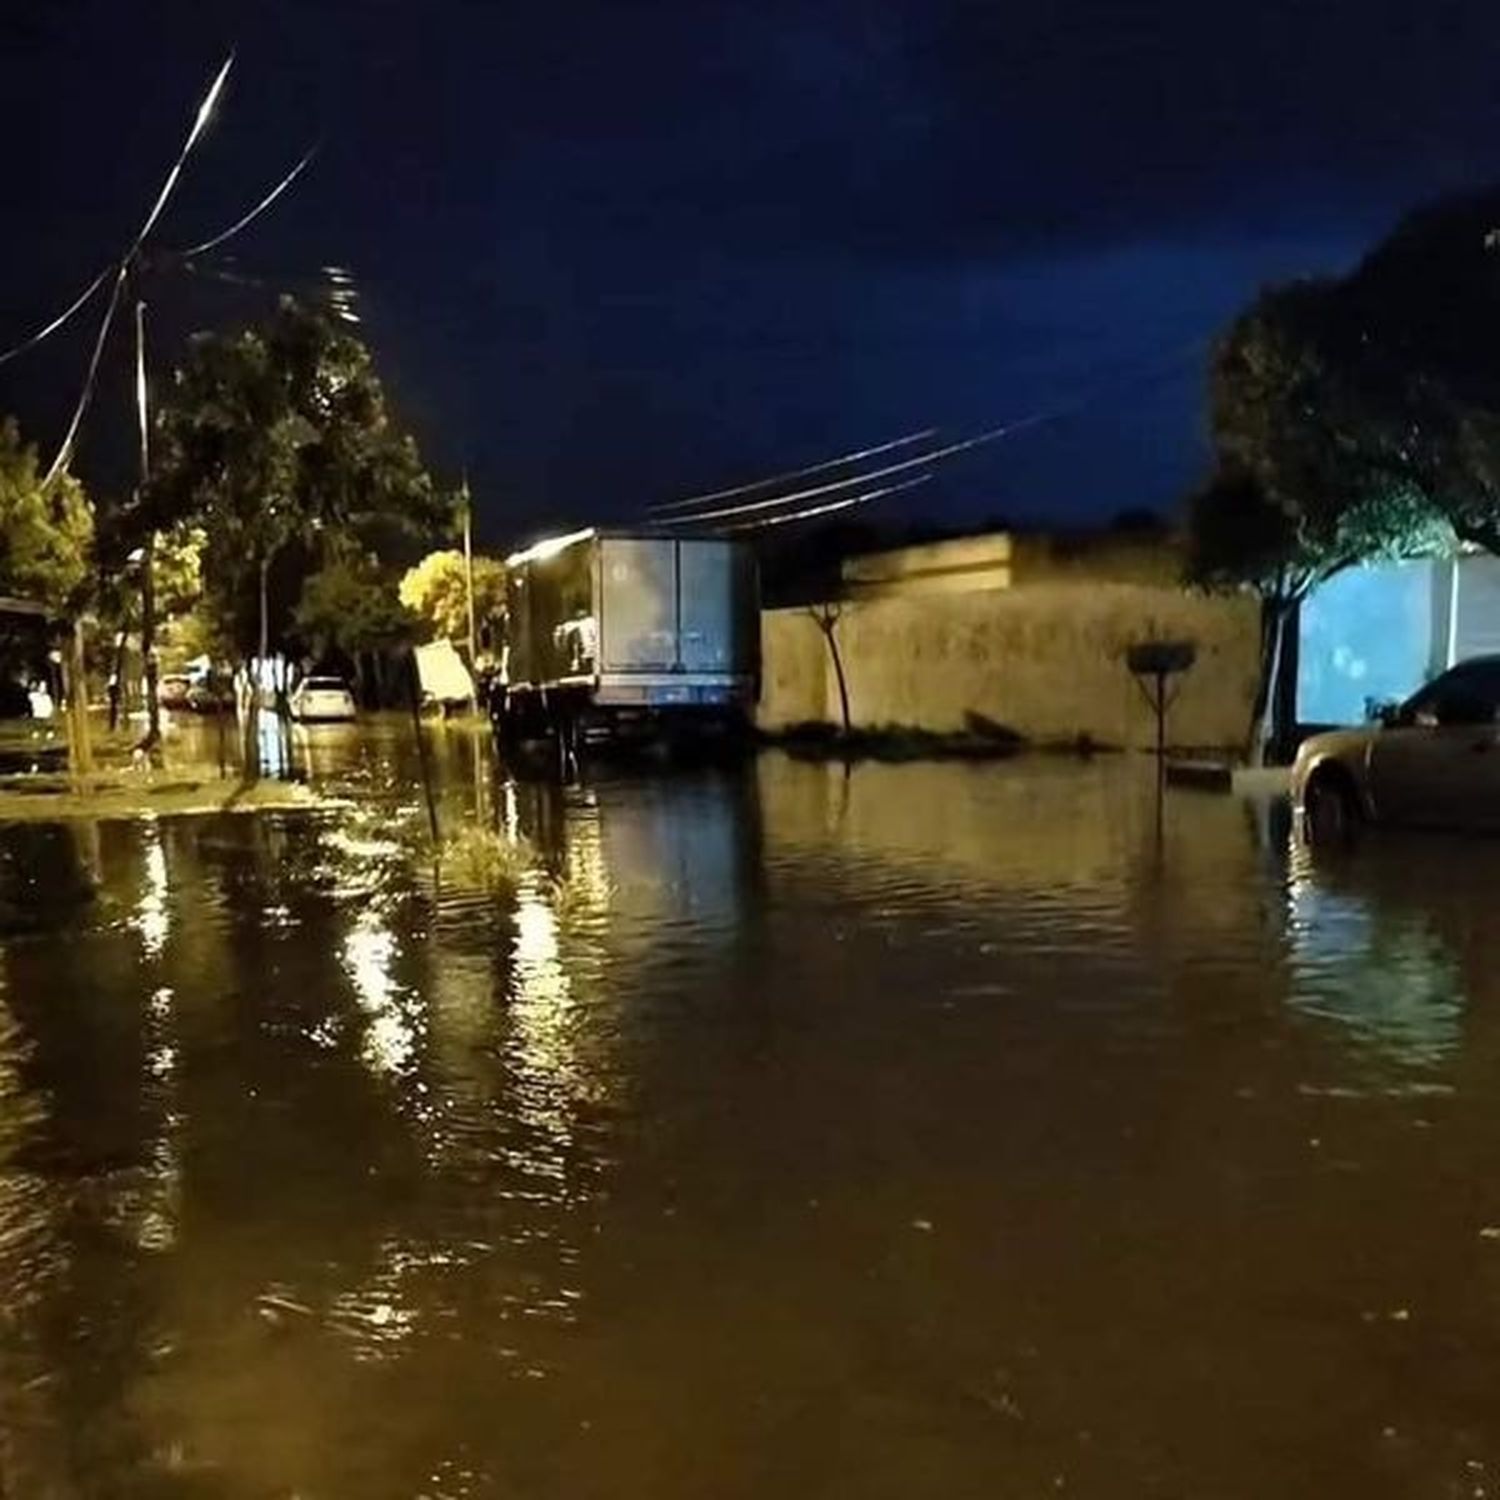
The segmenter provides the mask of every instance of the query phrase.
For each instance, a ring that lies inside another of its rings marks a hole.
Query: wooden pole
[[[472,544],[472,505],[466,473],[463,480],[463,543],[465,564],[469,661],[471,680],[470,708],[472,713],[478,713],[477,686],[478,661],[477,656],[477,632],[474,587]]]
[[[156,616],[154,582],[154,559],[156,538],[154,529],[148,531],[143,544],[141,564],[141,599],[142,603],[141,642],[145,680],[148,724],[145,745],[154,752],[162,739],[159,696],[159,674],[156,650]],[[139,503],[146,506],[149,478],[149,415],[146,373],[144,319],[146,304],[138,297],[135,308],[136,348],[136,395],[139,447]]]

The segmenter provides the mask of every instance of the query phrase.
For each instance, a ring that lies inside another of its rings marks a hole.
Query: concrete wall
[[[1154,721],[1122,659],[1127,645],[1150,637],[1191,638],[1198,646],[1198,662],[1184,680],[1169,722],[1171,743],[1180,747],[1239,747],[1246,737],[1257,672],[1257,606],[1249,599],[1209,598],[1171,587],[1081,581],[1045,583],[1009,590],[856,600],[845,604],[837,629],[856,727],[897,725],[941,732],[962,731],[976,714],[1037,741],[1065,741],[1084,735],[1108,745],[1143,746],[1153,743]],[[807,722],[836,722],[840,711],[830,657],[817,625],[805,608],[768,611],[762,616],[763,687],[758,721],[769,731]]]

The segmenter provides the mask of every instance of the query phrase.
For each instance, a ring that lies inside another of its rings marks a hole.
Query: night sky
[[[239,48],[229,94],[159,237],[180,244],[224,227],[320,138],[317,163],[234,250],[241,270],[273,285],[299,286],[328,263],[351,267],[379,365],[435,469],[471,474],[482,537],[498,543],[568,522],[628,519],[649,503],[755,478],[930,425],[956,436],[1088,396],[1084,409],[954,462],[938,484],[889,502],[878,518],[958,524],[991,516],[1073,525],[1141,506],[1169,510],[1205,464],[1201,352],[1192,353],[1264,280],[1343,266],[1415,199],[1500,176],[1500,30],[1486,5],[1284,2],[1237,7],[1099,0],[1034,3],[545,3],[147,3],[143,0],[35,0],[0,19],[7,228],[0,246],[0,344],[56,310],[129,239],[225,50]],[[0,372],[0,401],[44,447],[57,442],[87,354],[83,328]],[[152,294],[156,352],[165,360],[190,328],[244,317],[269,295],[181,277]],[[111,435],[125,402],[125,369],[112,366],[77,468],[98,486],[121,482]]]

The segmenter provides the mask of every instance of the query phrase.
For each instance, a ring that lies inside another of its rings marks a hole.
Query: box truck
[[[731,726],[746,721],[757,697],[759,674],[759,591],[754,551],[749,543],[728,539],[589,529],[550,539],[508,557],[508,639],[503,683],[492,704],[501,737],[525,739],[551,735],[570,740],[646,735],[675,728]]]

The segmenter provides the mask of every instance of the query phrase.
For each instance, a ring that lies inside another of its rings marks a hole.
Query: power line
[[[200,104],[191,130],[158,195],[157,199],[127,254],[127,258],[135,254],[160,217],[175,187],[187,160],[206,127],[234,62],[234,53],[230,52]]]
[[[1032,428],[1060,420],[1086,408],[1127,380],[1142,379],[1143,372],[1137,367],[1068,402],[1016,419],[977,435],[927,452],[915,458],[861,473],[832,483],[744,504],[699,512],[658,523],[663,525],[690,524],[769,510],[918,467]],[[1169,348],[1161,357],[1166,363],[1160,374],[1169,373],[1186,355],[1201,351],[1206,340],[1200,338]],[[823,507],[797,515],[821,513]],[[839,509],[846,508],[840,504],[828,508]]]
[[[103,352],[128,274],[128,260],[117,268],[114,284],[95,339],[83,387],[72,414],[66,433],[48,470],[42,481],[43,488],[52,481],[68,462],[77,433],[92,397]]]
[[[725,499],[861,461],[935,436],[938,429],[929,428],[877,445],[750,483],[650,507],[649,511],[654,514],[680,510]]]
[[[143,243],[159,219],[176,186],[186,162],[206,127],[235,60],[232,52],[225,60],[200,103],[192,126],[144,222],[115,268],[115,281],[95,342],[84,384],[64,438],[43,480],[44,485],[50,483],[68,462],[77,433],[92,398],[103,351],[119,302],[121,291]]]
[[[35,347],[60,329],[91,300],[94,295],[105,283],[116,266],[110,265],[100,272],[65,310],[46,325],[6,351],[0,353],[0,365],[4,365],[20,355]]]
[[[312,161],[318,149],[316,145],[308,150],[286,175],[248,212],[222,232],[192,247],[175,253],[185,260],[219,247],[247,228],[281,196]]]
[[[916,468],[992,441],[1021,429],[1050,419],[1052,413],[1042,413],[1019,419],[975,436],[928,451],[914,458],[860,473],[844,479],[763,500],[696,513],[666,524],[690,524],[768,510]]]
[[[910,479],[826,504],[807,508],[793,513],[776,515],[755,521],[745,522],[724,529],[731,532],[758,530],[840,511],[924,484],[935,476],[931,472],[919,474]]]

